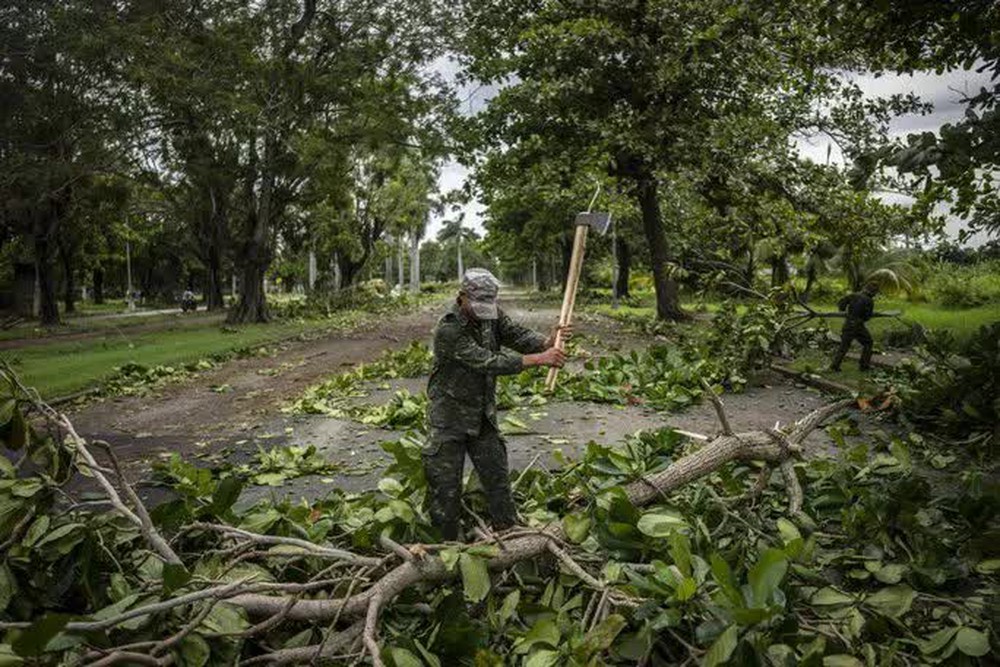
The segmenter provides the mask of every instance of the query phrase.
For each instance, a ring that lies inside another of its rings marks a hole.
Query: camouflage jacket
[[[496,376],[516,374],[523,370],[522,355],[544,351],[547,337],[515,323],[501,310],[496,320],[473,322],[462,313],[458,306],[454,306],[439,322],[435,331],[433,348],[434,360],[428,386],[430,424],[433,430],[478,435],[484,415],[496,424]],[[509,348],[517,352],[503,351],[501,347]]]

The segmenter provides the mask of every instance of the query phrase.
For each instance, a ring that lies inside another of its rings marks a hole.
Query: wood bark
[[[76,292],[75,273],[73,263],[73,255],[72,248],[66,243],[60,241],[58,244],[58,254],[60,262],[62,266],[63,278],[63,290],[64,312],[68,314],[76,312],[75,304],[77,296]]]
[[[44,232],[35,232],[34,246],[37,280],[38,284],[36,288],[39,294],[39,319],[42,326],[54,326],[59,324],[60,320],[58,305],[56,295],[52,243],[48,234]]]
[[[654,176],[641,166],[636,173],[636,182],[635,195],[641,212],[644,232],[649,248],[656,297],[657,319],[679,321],[686,320],[690,317],[681,309],[678,283],[669,274],[670,256],[658,201],[657,186]]]
[[[627,241],[620,236],[616,238],[617,251],[618,269],[617,280],[615,286],[615,295],[619,298],[626,298],[630,296],[629,287],[631,260],[631,249]]]
[[[99,305],[104,304],[105,300],[104,289],[104,271],[102,266],[99,265],[92,270],[92,279],[93,299],[95,304]]]

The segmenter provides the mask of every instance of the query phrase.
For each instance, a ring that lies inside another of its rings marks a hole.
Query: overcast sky
[[[926,115],[911,114],[894,119],[890,126],[893,137],[902,137],[908,134],[927,131],[937,131],[942,125],[955,122],[963,117],[965,107],[959,103],[963,92],[975,92],[990,83],[987,73],[979,74],[974,71],[953,71],[944,74],[922,73],[911,75],[884,75],[879,77],[856,74],[848,75],[868,96],[876,97],[913,92],[934,106],[933,112]],[[831,161],[842,162],[840,151],[830,140],[821,136],[799,139],[796,144],[803,156],[818,162],[826,162],[829,149]],[[488,87],[467,87],[459,91],[464,113],[475,113],[484,106],[494,91]],[[462,187],[469,172],[456,162],[448,162],[442,170],[438,184],[443,192]],[[465,224],[481,231],[483,207],[477,200],[465,206]],[[947,225],[949,234],[954,237],[962,227],[962,221],[951,217]],[[428,238],[433,238],[440,227],[441,218],[431,220]],[[442,62],[440,69],[447,73],[454,70],[452,63]],[[900,202],[903,197],[892,195],[885,198]],[[971,241],[977,245],[986,239],[981,237]]]

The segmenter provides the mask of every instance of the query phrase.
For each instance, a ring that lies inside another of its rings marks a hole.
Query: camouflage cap
[[[500,285],[496,277],[488,270],[481,268],[470,268],[464,273],[461,285],[461,291],[468,297],[470,306],[477,318],[484,320],[492,320],[498,318],[497,297]]]

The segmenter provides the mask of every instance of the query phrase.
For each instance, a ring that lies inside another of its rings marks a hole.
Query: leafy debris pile
[[[124,650],[188,665],[276,663],[296,656],[341,655],[346,663],[373,649],[352,608],[336,618],[288,613],[296,604],[331,605],[373,587],[387,569],[425,568],[435,576],[382,603],[376,662],[437,665],[683,664],[873,665],[984,664],[992,650],[1000,559],[1000,488],[983,475],[940,489],[916,465],[922,440],[856,440],[845,425],[832,430],[841,447],[836,458],[804,461],[790,467],[805,489],[802,512],[791,514],[781,485],[767,482],[753,461],[720,466],[644,507],[634,504],[624,489],[665,473],[698,449],[670,430],[641,434],[615,446],[591,444],[581,459],[553,472],[530,467],[512,481],[524,526],[474,544],[437,544],[426,515],[420,441],[409,437],[383,445],[394,460],[376,492],[352,494],[337,491],[317,502],[261,502],[244,510],[234,508],[243,480],[231,469],[188,471],[171,482],[175,498],[152,509],[150,527],[165,536],[179,562],[169,562],[149,549],[147,531],[107,505],[79,501],[65,486],[69,462],[84,470],[82,440],[62,446],[29,424],[37,409],[14,390],[5,404],[7,457],[0,458],[0,535],[4,536],[0,574],[0,659],[6,664],[92,663]],[[563,527],[548,558],[532,558],[494,567],[523,535],[542,535],[554,525]],[[464,491],[467,525],[475,528],[486,500],[473,478]],[[248,612],[262,594],[288,597],[263,616]]]

